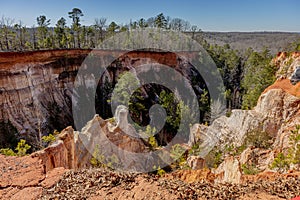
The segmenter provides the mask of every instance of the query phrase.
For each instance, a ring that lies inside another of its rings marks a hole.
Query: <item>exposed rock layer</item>
[[[237,147],[242,145],[247,134],[252,132],[258,135],[263,133],[266,133],[274,139],[274,142],[270,149],[263,149],[251,147],[246,149],[242,154],[235,158],[226,158],[215,172],[222,182],[228,182],[237,183],[241,181],[241,176],[237,175],[241,173],[241,166],[250,163],[255,163],[256,169],[261,171],[268,170],[276,155],[280,152],[286,153],[290,145],[289,138],[291,131],[295,129],[296,125],[300,125],[300,83],[293,85],[289,79],[300,62],[300,53],[293,53],[289,55],[286,53],[281,53],[272,61],[279,67],[278,76],[278,80],[272,85],[267,88],[261,95],[256,106],[253,110],[233,110],[230,117],[223,116],[215,120],[211,126],[206,126],[198,124],[194,125],[191,129],[190,141],[189,146],[206,138],[202,143],[203,150],[199,156],[204,157],[212,148],[217,147],[224,151],[230,145]],[[235,176],[232,174],[234,169]]]
[[[186,77],[192,75],[191,67],[189,60],[197,58],[198,54],[188,53],[182,53],[137,51],[128,52],[120,51],[102,51],[98,50],[91,52],[91,50],[54,50],[52,51],[44,51],[17,53],[3,52],[0,53],[0,122],[10,123],[18,130],[18,137],[23,137],[37,149],[41,136],[49,134],[55,129],[61,130],[69,125],[73,126],[72,103],[72,94],[77,73],[82,63],[86,57],[90,52],[95,57],[101,58],[97,66],[102,68],[101,63],[112,63],[107,71],[111,81],[115,84],[117,77],[124,71],[148,63],[157,63],[169,66],[174,68]],[[1,135],[5,134],[5,131],[0,132]],[[85,80],[87,82],[94,80]]]

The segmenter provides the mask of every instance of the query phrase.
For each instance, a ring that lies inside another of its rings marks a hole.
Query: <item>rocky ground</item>
[[[141,174],[116,172],[100,169],[67,170],[61,167],[46,172],[41,164],[40,160],[36,157],[27,156],[23,157],[10,157],[0,156],[0,195],[1,199],[14,199],[18,200],[37,199],[102,199],[188,199],[290,199],[300,195],[300,173],[293,172],[283,175],[273,172],[266,173],[253,176],[245,176],[242,184],[220,184],[214,183],[214,177],[209,170],[183,170],[167,174],[162,177],[152,174]]]
[[[233,184],[214,184],[202,179],[196,182],[188,183],[179,179],[169,178],[146,174],[130,174],[105,171],[98,169],[91,170],[69,171],[63,177],[56,185],[43,191],[41,199],[243,199],[247,198],[276,199],[289,199],[300,194],[300,177],[290,177],[283,179],[279,178],[274,181],[261,180],[256,182],[237,185]]]

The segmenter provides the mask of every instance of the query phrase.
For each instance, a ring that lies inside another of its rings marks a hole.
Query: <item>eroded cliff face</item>
[[[286,53],[288,52],[280,52],[276,55],[278,56],[272,61],[274,64],[278,66],[278,70],[276,75],[278,79],[287,78],[291,78],[293,73],[295,72],[296,68],[299,68],[300,66],[300,52]]]
[[[55,129],[60,130],[68,126],[73,126],[72,103],[72,94],[74,86],[74,82],[78,71],[86,57],[91,53],[90,50],[55,50],[51,51],[43,51],[19,53],[1,53],[0,56],[0,123],[4,124],[4,129],[0,130],[0,136],[3,141],[8,138],[8,133],[16,134],[18,138],[25,138],[35,149],[39,148],[41,137],[50,133]],[[104,84],[105,77],[109,77],[112,85],[116,84],[118,76],[123,72],[144,64],[153,63],[157,63],[175,68],[179,72],[190,80],[195,76],[195,71],[189,62],[192,59],[197,59],[198,54],[186,53],[179,53],[147,51],[134,51],[130,52],[118,51],[104,51],[98,50],[92,52],[94,57],[100,57],[97,67],[107,67],[107,71],[103,75],[98,84]],[[105,117],[110,117],[107,110],[109,105],[103,97],[101,88],[97,91],[96,98],[100,99],[99,103],[108,104],[103,106],[97,105],[96,109],[101,114],[105,113]],[[95,81],[93,75],[83,78],[86,83]],[[102,66],[103,63],[112,63],[108,66]]]
[[[17,130],[20,137],[24,137],[32,144],[37,145],[42,135],[48,134],[55,129],[61,130],[68,125],[72,125],[71,98],[73,82],[78,69],[89,51],[83,51],[48,51],[21,53],[1,53],[0,58],[0,83],[1,87],[0,106],[0,121],[5,123],[10,122]],[[5,130],[1,130],[1,134],[7,134]]]
[[[300,81],[292,84],[290,78],[299,65],[300,57],[300,53],[293,53],[289,55],[286,53],[281,53],[272,61],[278,65],[277,81],[262,93],[255,108],[249,111],[243,110],[233,110],[230,117],[223,116],[215,120],[212,125],[208,127],[201,125],[195,125],[191,130],[191,141],[195,142],[201,138],[205,137],[210,139],[206,141],[207,152],[203,152],[203,156],[207,154],[209,150],[216,146],[224,150],[228,146],[233,145],[238,147],[242,145],[247,134],[253,132],[257,134],[261,134],[265,133],[273,138],[273,143],[269,149],[257,148],[253,146],[246,149],[239,155],[234,157],[228,157],[214,172],[221,177],[219,181],[232,182],[238,183],[242,181],[241,175],[242,166],[251,165],[255,166],[259,171],[270,170],[270,166],[276,156],[280,152],[287,153],[288,149],[291,145],[289,139],[292,130],[295,130],[296,126],[300,124]],[[235,176],[230,175],[235,174]]]

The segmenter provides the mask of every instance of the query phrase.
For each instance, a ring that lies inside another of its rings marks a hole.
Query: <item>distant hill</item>
[[[202,32],[203,36],[209,43],[214,44],[223,45],[227,43],[233,48],[243,52],[250,47],[257,51],[261,50],[265,47],[269,48],[272,54],[276,54],[277,52],[285,50],[289,44],[295,41],[300,39],[300,33],[278,32]]]

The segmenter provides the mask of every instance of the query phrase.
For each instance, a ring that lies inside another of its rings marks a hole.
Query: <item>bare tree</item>
[[[97,37],[96,42],[98,42],[99,36],[100,34],[100,41],[102,42],[104,39],[104,28],[106,27],[106,23],[107,19],[102,17],[103,18],[97,18],[95,19],[95,23],[94,25],[97,32],[96,35]]]
[[[36,28],[33,24],[32,29],[32,35],[33,49],[37,49],[37,35]]]
[[[182,31],[183,29],[184,24],[183,20],[178,18],[175,18],[171,20],[170,23],[170,28],[173,30],[178,31]]]
[[[22,21],[20,20],[18,24],[17,22],[14,26],[14,27],[16,31],[17,32],[15,42],[17,46],[18,44],[18,49],[23,50],[24,50],[25,46],[26,38],[26,34],[27,30],[26,26],[24,26]]]
[[[155,27],[155,18],[153,17],[151,17],[147,19],[147,25],[151,28]]]
[[[194,25],[191,27],[192,35],[192,39],[194,39],[195,33],[197,31],[197,27],[198,26]]]
[[[6,50],[10,50],[11,37],[13,33],[13,28],[12,26],[14,22],[14,19],[8,18],[7,18],[3,16],[0,22],[1,32],[1,34],[4,39],[4,48],[6,48]]]

